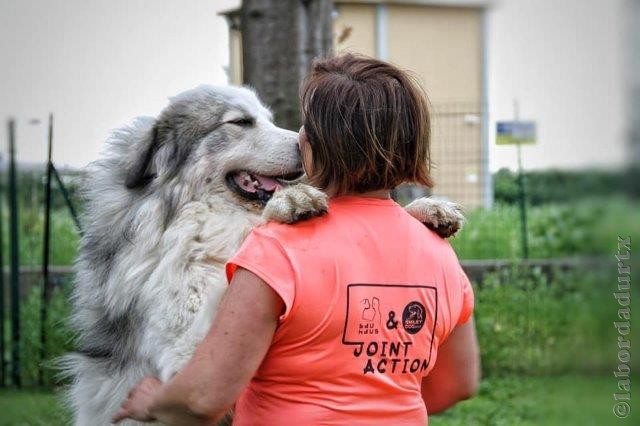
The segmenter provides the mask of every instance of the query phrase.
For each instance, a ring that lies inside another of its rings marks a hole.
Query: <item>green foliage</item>
[[[21,207],[19,217],[19,259],[21,265],[38,266],[42,264],[43,254],[43,242],[44,220],[42,211]],[[79,234],[71,217],[66,209],[52,211],[51,218],[50,265],[68,265],[72,264],[77,252]],[[2,246],[6,266],[9,260],[10,245],[7,225],[10,221],[6,213],[3,223],[3,237]]]
[[[612,294],[615,284],[606,278],[616,275],[613,268],[599,273],[581,271],[568,273],[555,272],[551,278],[537,270],[515,268],[487,275],[481,283],[474,285],[476,302],[475,316],[482,357],[483,375],[490,377],[501,377],[515,374],[528,375],[543,375],[561,373],[581,373],[608,372],[613,368],[617,349],[616,331],[612,324],[617,318],[617,306]],[[28,385],[37,383],[40,346],[40,292],[33,288],[22,303],[22,359],[23,379]],[[66,291],[58,291],[54,294],[49,312],[47,353],[50,360],[72,349],[72,335],[66,321],[69,310]],[[53,383],[53,369],[47,368],[47,383]]]
[[[44,172],[36,170],[18,172],[18,207],[19,259],[21,265],[41,265],[43,256],[44,204]],[[78,232],[56,181],[52,181],[51,216],[50,264],[57,265],[67,265],[72,263],[76,254],[78,238]],[[6,176],[0,176],[0,194],[2,198],[2,209],[0,216],[2,220],[3,238],[0,247],[2,248],[6,265],[10,254],[9,223],[10,218],[7,200]],[[63,175],[66,187],[70,194],[75,208],[81,210],[83,206],[78,194],[78,185],[80,174]]]
[[[48,391],[34,390],[27,391],[0,390],[0,426],[64,426],[72,424],[70,413],[65,407],[62,400],[62,395]]]
[[[17,170],[16,177],[18,191],[17,192],[18,203],[22,206],[31,206],[35,209],[41,210],[44,203],[44,191],[46,179],[44,164],[41,169],[21,170]],[[61,178],[74,206],[81,207],[81,198],[79,192],[79,188],[83,173],[79,171],[65,171]],[[53,210],[67,208],[63,197],[58,183],[52,175],[52,192],[51,205]],[[3,195],[8,193],[8,178],[6,173],[0,176],[0,191]]]
[[[611,410],[613,403],[612,393],[616,386],[616,382],[610,375],[586,376],[564,375],[560,376],[530,377],[515,377],[487,378],[483,380],[478,395],[469,400],[458,404],[440,415],[429,416],[429,426],[474,426],[478,425],[531,426],[537,425],[554,426],[602,425],[613,424],[636,424],[640,416],[632,410],[627,422],[621,421],[614,416]]]
[[[530,375],[544,375],[560,373],[581,373],[608,372],[615,367],[617,348],[617,333],[612,323],[617,319],[617,304],[612,294],[618,284],[609,277],[615,277],[615,264],[608,269],[597,272],[576,271],[569,273],[557,272],[550,278],[536,270],[516,268],[485,276],[483,282],[475,286],[476,305],[475,316],[484,374],[491,377],[515,374]]]
[[[41,292],[39,288],[33,287],[22,301],[20,315],[21,326],[20,331],[21,336],[20,345],[20,366],[23,385],[28,386],[36,386],[38,382],[38,373],[41,362],[40,354],[41,350]],[[56,377],[59,373],[53,365],[56,358],[72,350],[73,346],[72,334],[68,325],[68,319],[70,308],[68,301],[69,286],[62,288],[57,288],[51,298],[45,330],[47,338],[44,363],[44,382],[46,386],[56,383]],[[8,372],[11,366],[9,361]]]
[[[540,392],[529,378],[503,377],[499,378],[486,378],[482,382],[477,396],[467,401],[460,403],[443,413],[429,417],[429,425],[434,426],[501,425],[507,426],[518,425],[528,425],[535,424],[535,420],[539,418],[540,414],[535,408],[536,391]]]
[[[549,204],[528,208],[528,229],[529,251],[531,258],[550,258],[561,257],[609,255],[615,251],[616,235],[630,235],[632,240],[640,241],[640,226],[634,212],[640,211],[640,202],[618,197],[609,197],[600,199],[587,199],[571,204]],[[461,259],[517,259],[522,256],[520,211],[517,205],[497,204],[489,210],[477,209],[467,213],[467,223],[460,234],[451,239],[452,244]]]
[[[628,196],[636,198],[640,197],[640,167],[636,166],[620,171],[607,171],[594,169],[577,171],[555,170],[556,169],[525,172],[524,176],[527,202],[533,205],[539,205],[545,203],[567,203],[591,197],[607,197],[613,195]],[[500,169],[494,176],[494,193],[495,201],[500,203],[517,204],[520,199],[519,187],[517,182],[518,174],[507,169]]]
[[[466,213],[467,223],[461,232],[450,240],[460,259],[513,259],[520,256],[520,237],[519,219],[517,207],[508,205],[497,205],[490,210],[478,209]]]
[[[429,416],[429,426],[474,426],[478,425],[505,426],[523,426],[546,425],[550,426],[599,425],[618,423],[611,410],[612,402],[611,394],[616,385],[611,375],[601,376],[582,376],[564,375],[562,376],[528,377],[495,377],[483,379],[478,394],[471,399],[460,403],[443,413]],[[60,393],[36,391],[18,391],[0,390],[0,426],[31,425],[64,426],[71,423],[70,413],[64,407]],[[640,416],[632,409],[630,417],[623,424],[636,424]]]
[[[517,179],[518,177],[517,173],[505,168],[501,169],[493,175],[494,193],[494,200],[496,203],[517,204],[520,200],[520,191]]]

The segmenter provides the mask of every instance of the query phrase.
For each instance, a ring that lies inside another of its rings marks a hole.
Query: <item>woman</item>
[[[330,195],[329,214],[293,225],[271,223],[253,230],[227,267],[230,287],[210,331],[186,367],[165,385],[153,378],[144,379],[132,392],[115,419],[157,420],[171,424],[214,424],[234,405],[234,425],[310,424],[426,424],[428,412],[439,412],[475,393],[479,378],[479,357],[472,314],[474,293],[449,244],[415,220],[390,198],[390,190],[405,181],[429,186],[429,119],[426,96],[406,74],[389,64],[370,58],[345,55],[315,63],[301,90],[304,121],[299,136],[301,156],[309,181]]]

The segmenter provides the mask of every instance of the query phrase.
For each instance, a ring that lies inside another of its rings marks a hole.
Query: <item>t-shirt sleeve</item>
[[[266,234],[259,228],[255,228],[250,233],[238,251],[226,264],[226,273],[228,282],[231,283],[234,274],[238,267],[245,268],[259,277],[277,293],[283,301],[285,306],[285,311],[280,317],[281,321],[287,318],[291,310],[295,295],[295,274],[288,255],[276,238]]]
[[[473,289],[469,280],[464,270],[460,266],[460,277],[462,289],[462,306],[461,313],[456,325],[460,325],[466,323],[472,315],[474,308],[474,296]]]

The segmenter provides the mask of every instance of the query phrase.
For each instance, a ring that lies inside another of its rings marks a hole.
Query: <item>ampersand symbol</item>
[[[391,330],[392,329],[396,329],[398,325],[398,321],[394,320],[395,318],[395,313],[394,311],[390,311],[388,315],[388,319],[386,323],[386,327]]]

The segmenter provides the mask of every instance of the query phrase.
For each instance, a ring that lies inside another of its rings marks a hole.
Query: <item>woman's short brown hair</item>
[[[430,120],[426,95],[420,86],[406,73],[391,64],[372,58],[350,54],[344,54],[328,59],[315,61],[300,90],[304,129],[310,144],[313,157],[314,179],[321,188],[326,189],[330,187],[338,194],[353,192],[364,192],[379,189],[391,189],[404,182],[411,182],[431,187],[429,150],[430,140]]]

